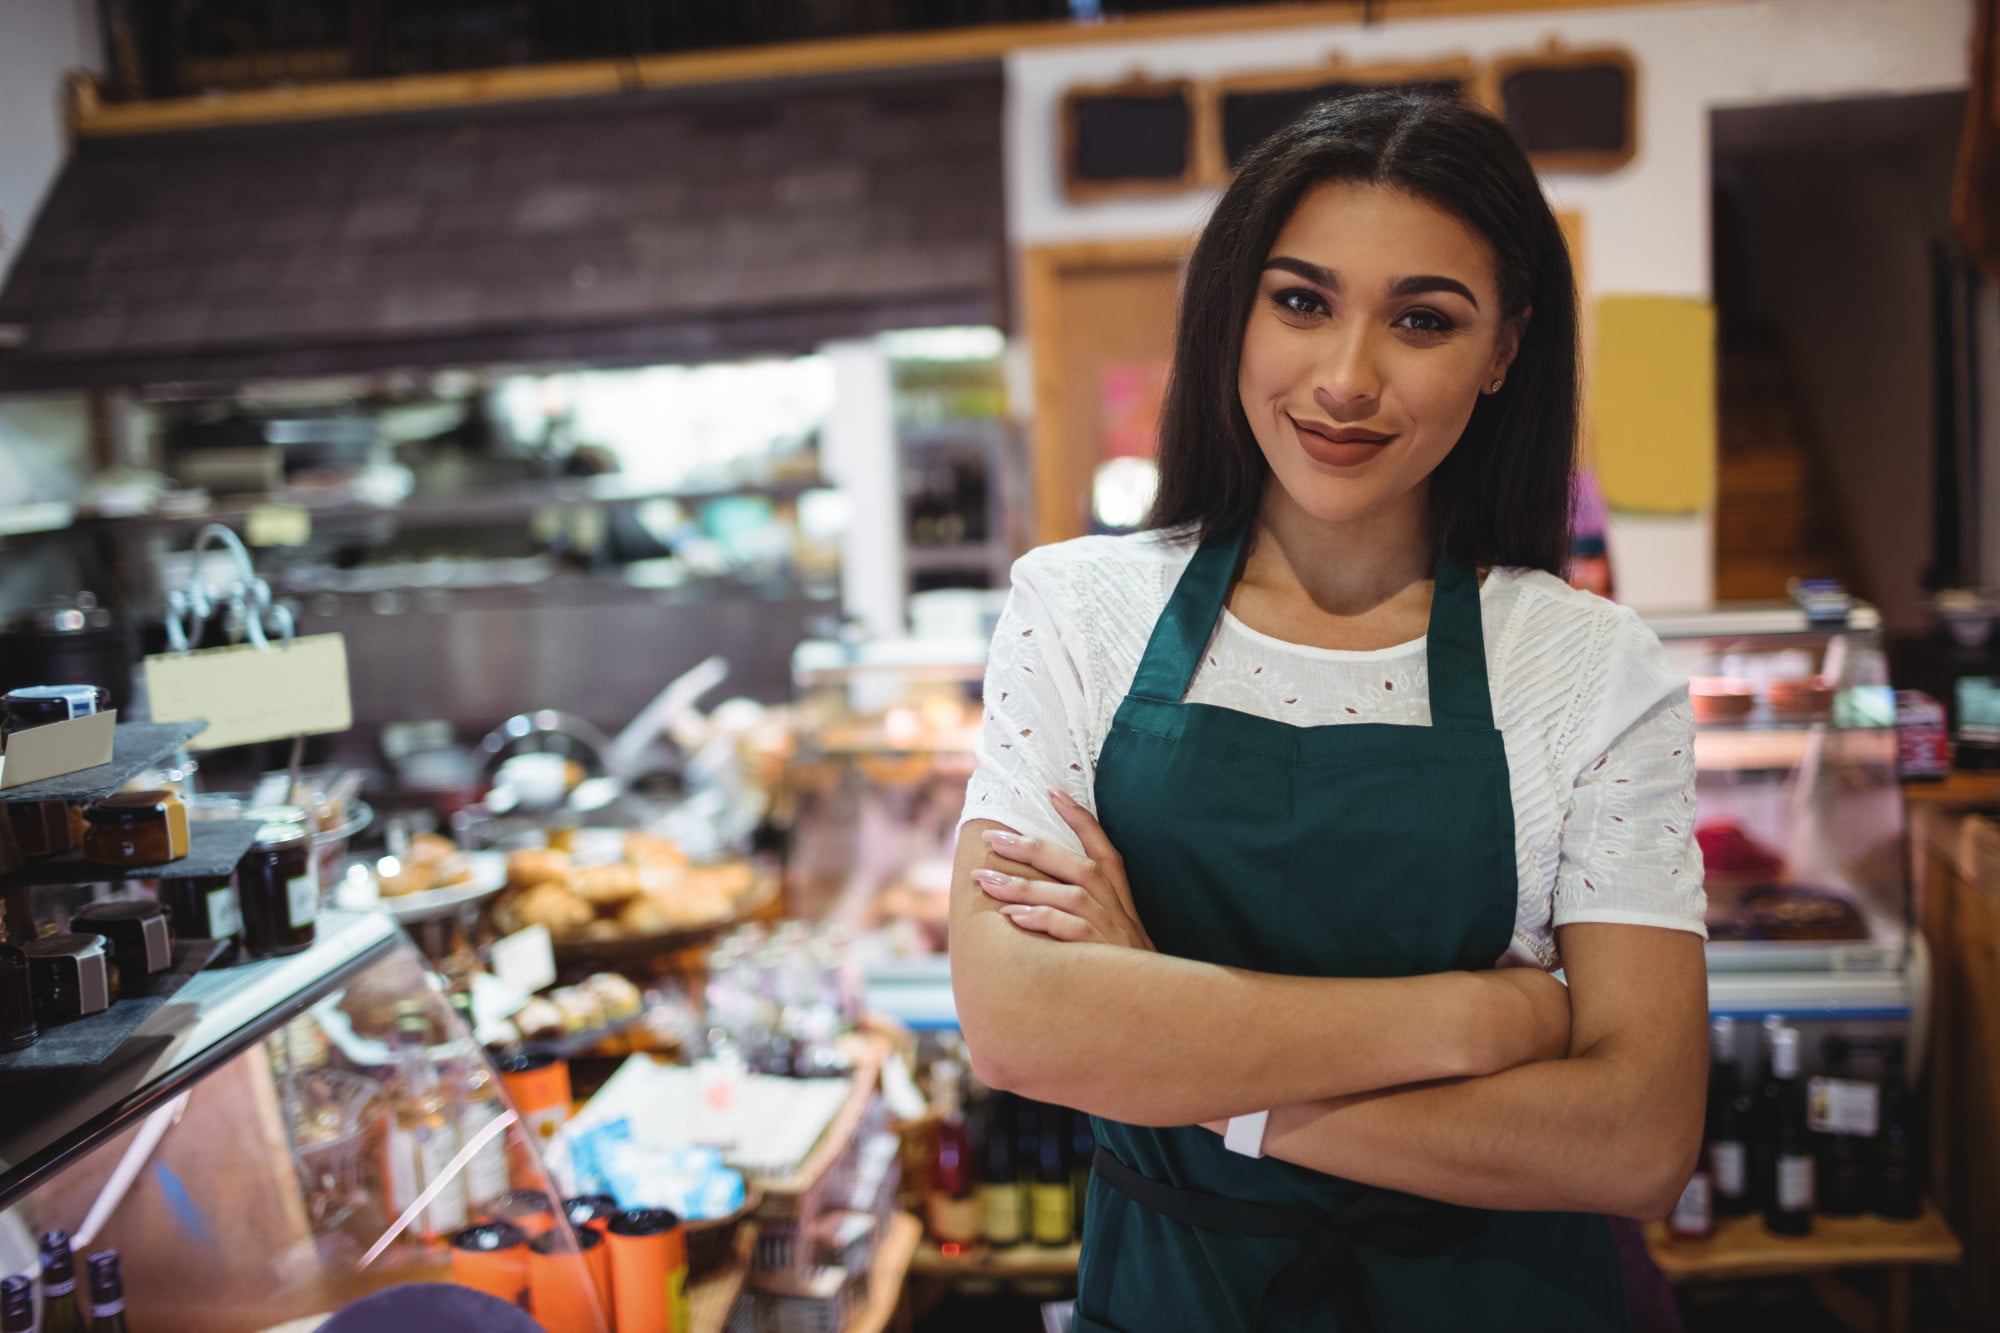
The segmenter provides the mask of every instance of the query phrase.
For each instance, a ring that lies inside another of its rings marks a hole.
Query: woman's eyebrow
[[[1475,308],[1479,309],[1479,302],[1467,285],[1458,280],[1440,275],[1414,275],[1397,280],[1391,287],[1390,295],[1398,297],[1434,292],[1447,292],[1461,296]],[[1266,261],[1265,269],[1289,272],[1327,290],[1337,292],[1341,289],[1339,278],[1333,270],[1296,257],[1275,256]]]

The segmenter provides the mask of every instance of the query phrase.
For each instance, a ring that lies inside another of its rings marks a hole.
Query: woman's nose
[[[1381,375],[1367,337],[1358,332],[1339,338],[1315,370],[1314,397],[1319,406],[1337,421],[1356,421],[1372,415],[1381,394]]]

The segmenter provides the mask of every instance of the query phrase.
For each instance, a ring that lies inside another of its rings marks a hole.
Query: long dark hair
[[[1465,564],[1527,566],[1560,573],[1569,555],[1569,509],[1577,430],[1576,294],[1566,243],[1527,159],[1501,122],[1461,101],[1406,92],[1376,90],[1320,103],[1258,146],[1242,164],[1200,237],[1187,269],[1160,432],[1159,490],[1147,527],[1211,532],[1253,517],[1269,472],[1240,405],[1238,374],[1246,324],[1269,251],[1307,188],[1326,181],[1356,181],[1402,188],[1449,212],[1485,238],[1496,257],[1503,320],[1533,311],[1501,392],[1480,397],[1460,440],[1431,476],[1432,539]]]

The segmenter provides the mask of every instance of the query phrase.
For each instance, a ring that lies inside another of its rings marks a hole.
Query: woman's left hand
[[[995,854],[1043,877],[984,868],[972,872],[973,879],[986,894],[1008,905],[999,910],[1018,927],[1063,942],[1094,942],[1153,951],[1153,945],[1136,913],[1121,858],[1094,817],[1065,793],[1051,789],[1050,796],[1057,813],[1078,836],[1085,853],[1081,855],[1037,839],[992,829],[982,835]]]

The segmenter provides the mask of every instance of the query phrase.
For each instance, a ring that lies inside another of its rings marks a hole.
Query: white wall
[[[1116,81],[1135,73],[1200,78],[1307,67],[1337,53],[1349,63],[1420,61],[1464,55],[1479,60],[1535,50],[1552,37],[1571,47],[1614,45],[1630,51],[1639,67],[1638,155],[1620,171],[1602,175],[1550,174],[1544,183],[1555,204],[1584,214],[1584,275],[1590,294],[1649,294],[1711,299],[1709,112],[1718,106],[1962,88],[1967,80],[1972,14],[1971,0],[1742,0],[1734,2],[1531,12],[1476,18],[1396,19],[1368,26],[1336,25],[1227,36],[1023,50],[1009,57],[1005,159],[1011,241],[1018,246],[1128,237],[1193,236],[1214,204],[1214,193],[1077,206],[1061,196],[1056,127],[1061,95],[1073,85]],[[1705,514],[1648,517],[1628,534],[1634,516],[1613,515],[1612,547],[1643,557],[1647,568],[1620,570],[1621,597],[1646,607],[1706,604],[1712,591],[1712,524]]]
[[[4,280],[51,182],[59,171],[67,150],[62,111],[63,84],[68,70],[99,66],[94,7],[90,0],[0,0],[0,285]]]

